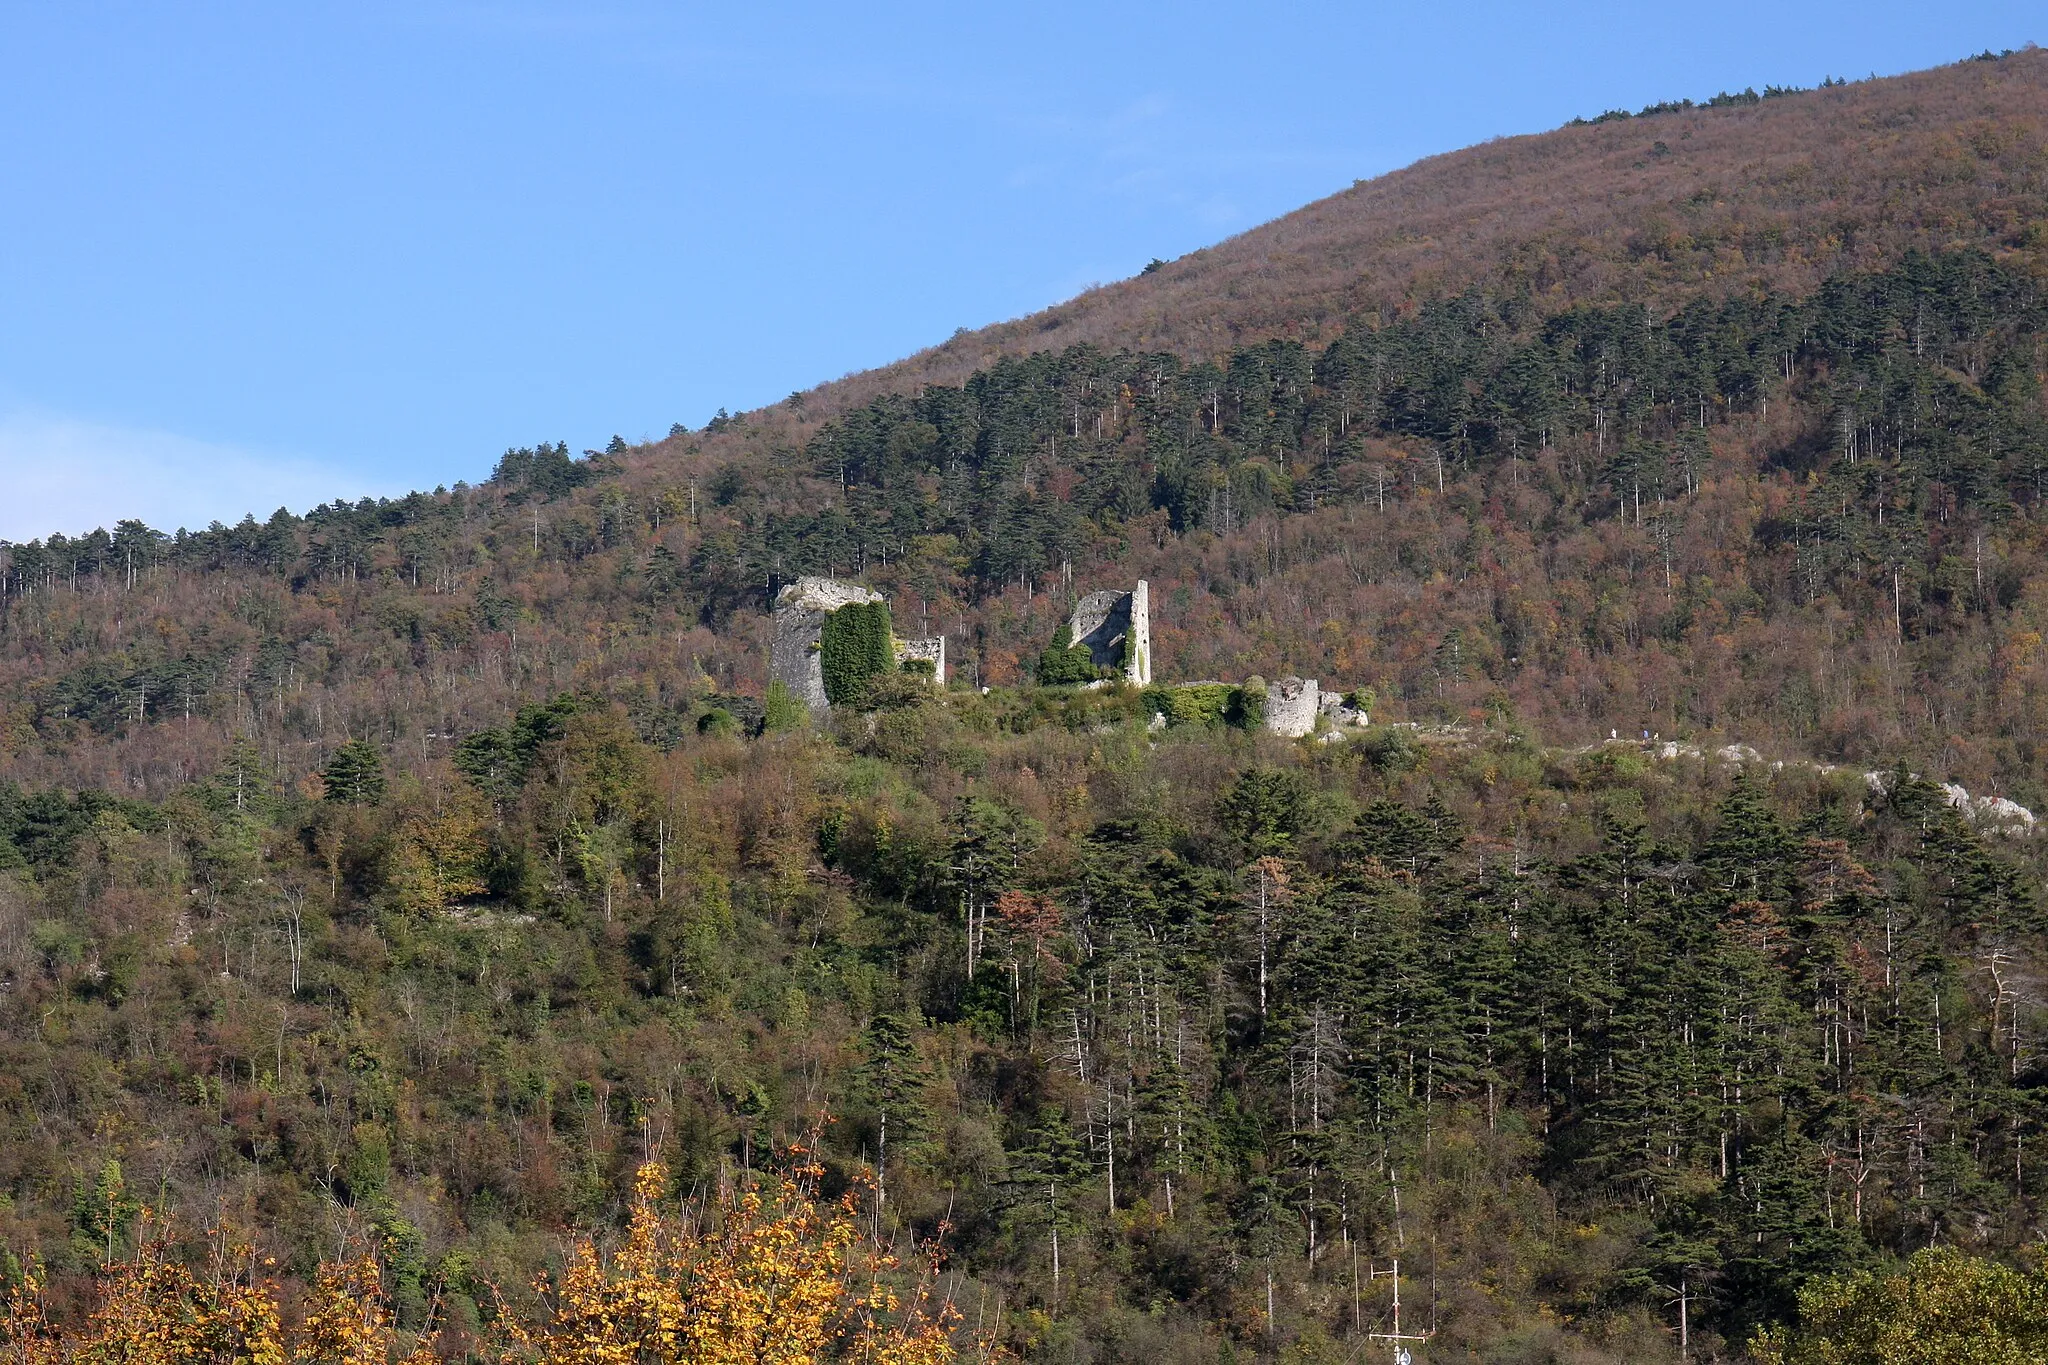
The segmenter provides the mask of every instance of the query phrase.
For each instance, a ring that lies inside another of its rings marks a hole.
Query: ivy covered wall
[[[827,615],[820,632],[821,669],[827,700],[837,705],[859,699],[871,677],[894,668],[891,615],[886,602],[850,604]]]

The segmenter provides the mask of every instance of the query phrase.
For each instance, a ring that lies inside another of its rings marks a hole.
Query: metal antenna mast
[[[1427,1341],[1432,1334],[1427,1332],[1417,1334],[1403,1333],[1401,1326],[1400,1277],[1399,1257],[1392,1259],[1392,1269],[1388,1271],[1372,1270],[1368,1262],[1368,1279],[1392,1277],[1392,1331],[1369,1333],[1367,1339],[1386,1342],[1393,1350],[1393,1365],[1412,1365],[1412,1355],[1403,1343]]]

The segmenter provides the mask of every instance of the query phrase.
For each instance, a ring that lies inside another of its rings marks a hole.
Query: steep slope
[[[2043,261],[2045,55],[2032,52],[1891,80],[1571,128],[1434,158],[1138,279],[740,419],[536,481],[516,473],[483,488],[167,540],[146,530],[10,550],[0,740],[16,773],[153,791],[207,765],[233,732],[253,733],[303,773],[346,731],[370,730],[411,749],[574,680],[634,694],[673,717],[707,689],[759,693],[761,611],[778,583],[803,572],[862,573],[955,641],[954,657],[975,682],[1010,682],[1050,636],[1068,585],[1151,577],[1162,677],[1298,673],[1379,689],[1387,715],[1460,719],[1507,705],[1561,741],[1642,728],[1875,763],[1905,752],[1977,789],[2044,801],[2028,735],[2045,689],[2029,639],[2038,538],[2040,356],[2030,291]]]
[[[1172,262],[1157,272],[1104,286],[1042,313],[966,333],[898,364],[853,376],[808,395],[813,411],[828,411],[927,382],[955,383],[997,357],[1084,343],[1214,357],[1241,343],[1279,336],[1326,340],[1353,318],[1389,316],[1430,296],[1473,288],[1533,295],[1545,309],[1633,300],[1668,310],[1698,293],[1807,292],[1836,270],[1878,268],[1910,249],[2041,247],[2028,233],[2048,192],[2048,52],[2033,51],[1715,109],[1704,107],[1511,137],[1425,159]]]
[[[1204,1361],[1362,1359],[1387,1315],[1393,1257],[1440,1331],[1431,1359],[1671,1361],[1678,1285],[1693,1358],[1729,1358],[1816,1276],[1943,1245],[2003,1257],[2039,1243],[2048,1188],[2046,844],[1953,807],[1933,778],[2048,808],[2048,309],[2039,53],[1884,82],[1567,129],[1439,158],[1070,305],[654,446],[577,459],[555,444],[507,452],[489,483],[165,537],[141,523],[0,550],[0,1281],[41,1263],[65,1304],[136,1236],[139,1202],[243,1234],[289,1278],[355,1236],[375,1244],[399,1329],[461,1359],[576,1229],[616,1229],[645,1156],[667,1159],[680,1194],[746,1185],[769,1149],[836,1115],[816,1153],[878,1247],[944,1237],[949,1300],[1025,1359]],[[1378,693],[1366,738],[1300,744],[1194,714],[1155,730],[1150,696],[1029,683],[1075,590],[1149,578],[1158,679],[1299,671]],[[804,572],[862,576],[916,632],[945,631],[960,684],[946,694],[884,672],[819,728],[764,713],[765,605]],[[1855,766],[1720,764],[1698,754],[1727,739]]]
[[[881,393],[910,392],[925,383],[955,384],[997,359],[1085,343],[1216,358],[1237,344],[1279,336],[1324,341],[1353,319],[1394,315],[1428,297],[1475,288],[1534,295],[1547,308],[1634,300],[1666,309],[1703,292],[1716,297],[1747,291],[1805,292],[1835,270],[1877,268],[1911,249],[2040,249],[2029,233],[2048,194],[2048,52],[2031,48],[1999,58],[1719,107],[1701,106],[1509,137],[1423,159],[1130,279],[1092,288],[1070,301],[1015,320],[967,330],[899,362],[823,383],[803,393],[802,421],[774,407],[749,416],[775,433],[795,433]]]
[[[1774,391],[1710,392],[1700,411],[1712,446],[1681,479],[1700,514],[1654,527],[1659,584],[1639,582],[1644,548],[1616,540],[1608,456],[1591,410],[1567,427],[1508,434],[1565,474],[1499,491],[1500,435],[1387,420],[1356,429],[1327,390],[1287,404],[1293,430],[1244,430],[1245,382],[1316,387],[1313,364],[1298,375],[1249,349],[1269,336],[1325,345],[1357,320],[1364,339],[1451,295],[1480,299],[1469,325],[1523,336],[1573,306],[1643,304],[1653,321],[1682,305],[1736,298],[1802,305],[1831,274],[1886,268],[1909,250],[1984,249],[2027,277],[2048,249],[2048,55],[2033,51],[1882,81],[1562,129],[1435,157],[1056,310],[986,330],[726,425],[608,458],[618,476],[575,490],[496,485],[463,496],[341,511],[171,546],[135,527],[123,539],[16,548],[8,556],[9,628],[0,659],[11,701],[0,735],[25,776],[70,774],[145,788],[190,764],[119,717],[208,714],[232,731],[249,711],[228,679],[282,667],[317,721],[300,736],[311,762],[342,715],[395,737],[481,722],[567,663],[550,663],[522,684],[483,660],[573,649],[576,675],[676,691],[646,676],[650,658],[695,659],[727,691],[760,688],[755,612],[781,577],[812,569],[864,570],[956,640],[975,678],[1006,681],[1048,636],[1059,604],[1037,594],[1061,575],[1162,579],[1161,662],[1178,676],[1297,670],[1402,696],[1442,685],[1413,671],[1455,625],[1524,712],[1567,737],[1622,727],[1720,731],[1856,758],[1822,731],[1866,732],[1860,705],[1786,727],[1759,715],[1787,675],[1680,716],[1666,687],[1645,699],[1632,679],[1672,671],[1713,675],[1762,650],[1809,677],[1835,628],[1765,612],[1711,657],[1606,657],[1581,592],[1639,621],[1659,616],[1667,578],[1715,580],[1713,562],[1788,580],[1767,522],[1842,412],[1828,378],[1845,357],[1815,350]],[[1007,433],[947,431],[965,447],[898,462],[895,492],[848,487],[836,416],[1012,358],[1076,345],[1179,356],[1178,394],[1140,421],[1129,403],[1098,433],[1103,387],[1125,385],[1139,363],[1066,359],[1005,381],[1041,398],[1006,410]],[[1490,523],[1495,570],[1529,589],[1528,619],[1594,635],[1589,653],[1513,674],[1500,604],[1473,592],[1463,546],[1477,517]],[[1988,546],[2007,581],[2026,578],[2031,522],[1979,517],[1918,547],[1927,583],[1959,540],[1979,580]],[[1998,721],[1888,721],[1876,743],[1948,759],[1974,787],[2024,777],[2013,757],[1925,751]],[[1837,591],[1855,626],[1847,648],[1881,653],[1885,608],[1875,578]],[[1187,513],[1190,481],[1262,483],[1225,522]],[[1195,470],[1174,472],[1161,435],[1173,405],[1195,419]],[[1927,651],[1931,671],[1964,659],[1974,671],[2006,645],[1995,635]],[[381,677],[376,704],[358,708],[342,680],[363,663]],[[51,747],[28,740],[84,708],[103,717]],[[230,621],[205,604],[287,588],[299,587]],[[1671,446],[1684,415],[1669,401],[1638,434]],[[1419,502],[1449,449],[1454,509]],[[1076,468],[1131,490],[1074,501]],[[36,582],[88,587],[61,602],[18,595]],[[152,609],[122,605],[139,555]],[[1427,380],[1480,386],[1490,359]],[[806,530],[835,504],[861,531]],[[569,621],[612,642],[600,651],[572,644]],[[1739,340],[1762,366],[1767,346],[1754,322]],[[2002,348],[2028,373],[2039,367],[2013,334]],[[428,675],[459,678],[425,704]],[[1763,580],[1729,589],[1778,596]],[[992,540],[1034,543],[992,555]]]

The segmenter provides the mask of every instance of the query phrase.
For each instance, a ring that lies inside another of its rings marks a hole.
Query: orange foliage
[[[84,1322],[68,1329],[52,1323],[45,1311],[39,1274],[31,1270],[9,1296],[0,1333],[0,1360],[12,1365],[273,1365],[302,1361],[322,1365],[382,1365],[398,1356],[389,1313],[378,1291],[379,1272],[367,1254],[321,1268],[297,1325],[286,1326],[276,1279],[258,1276],[247,1248],[217,1240],[205,1276],[171,1257],[168,1235],[147,1225],[134,1257],[111,1264],[101,1277],[97,1304]],[[433,1355],[423,1345],[402,1358],[410,1365],[424,1365]]]
[[[688,1362],[692,1365],[791,1365],[820,1360],[848,1360],[870,1365],[946,1365],[955,1355],[949,1335],[957,1316],[949,1305],[932,1306],[933,1275],[920,1275],[907,1307],[885,1280],[895,1258],[859,1246],[854,1194],[826,1207],[810,1197],[821,1168],[802,1166],[778,1199],[769,1200],[759,1189],[728,1190],[719,1198],[708,1228],[662,1215],[654,1202],[666,1178],[662,1166],[650,1163],[639,1171],[636,1203],[626,1244],[606,1259],[588,1242],[576,1246],[568,1269],[551,1285],[554,1313],[538,1326],[513,1323],[508,1332],[520,1356],[554,1365],[616,1365]]]
[[[639,1170],[635,1205],[626,1242],[610,1255],[579,1238],[559,1279],[538,1286],[553,1308],[536,1323],[502,1312],[487,1356],[534,1365],[788,1365],[830,1360],[869,1365],[949,1365],[956,1355],[950,1334],[960,1318],[950,1304],[934,1303],[936,1260],[928,1260],[905,1292],[893,1287],[898,1260],[861,1243],[855,1193],[828,1205],[813,1198],[820,1167],[803,1166],[772,1196],[757,1188],[725,1191],[704,1219],[665,1213],[656,1206],[666,1171],[652,1162]],[[8,1297],[0,1327],[0,1365],[387,1365],[424,1365],[435,1358],[430,1336],[414,1340],[395,1331],[373,1259],[366,1255],[321,1267],[294,1323],[287,1323],[279,1281],[259,1274],[246,1249],[219,1242],[205,1275],[172,1258],[167,1235],[148,1228],[134,1257],[111,1264],[100,1278],[96,1305],[83,1323],[60,1326],[47,1313],[39,1273],[31,1271]]]

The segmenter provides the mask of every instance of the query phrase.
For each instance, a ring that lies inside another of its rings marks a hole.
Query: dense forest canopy
[[[1449,269],[1210,347],[1139,325],[1065,344],[1102,298],[1000,330],[973,366],[928,355],[919,382],[852,381],[641,447],[511,449],[486,482],[165,534],[141,522],[0,547],[0,1277],[74,1313],[96,1269],[147,1249],[145,1203],[184,1230],[230,1225],[291,1278],[316,1283],[342,1237],[373,1248],[396,1342],[458,1356],[538,1313],[531,1275],[619,1235],[635,1209],[728,1199],[829,1115],[813,1153],[827,1197],[854,1190],[862,1238],[914,1267],[934,1236],[961,1334],[1034,1359],[1351,1359],[1387,1321],[1396,1257],[1408,1325],[1432,1325],[1431,1359],[1645,1360],[1739,1354],[1758,1328],[2007,1273],[1943,1256],[2015,1257],[2041,1235],[2042,848],[1939,783],[2045,809],[2048,163],[2020,119],[1992,131],[1934,98],[2027,100],[2042,63],[2028,52],[1917,78],[1649,109],[1549,135],[1556,156],[1622,146],[1652,175],[1831,116],[1866,130],[1871,167],[1908,147],[1941,232],[1903,235],[1890,211],[1840,216],[1831,269],[1767,214],[1708,230],[1733,185],[1613,238],[1591,224],[1572,264]],[[846,619],[827,721],[765,686],[766,608],[803,574],[859,578],[889,600]],[[1173,712],[1072,662],[1062,626],[1079,593],[1149,580],[1155,676],[1216,703]],[[1238,682],[1290,672],[1373,698],[1362,738],[1292,743],[1261,733]],[[950,690],[890,670],[890,634],[948,636]],[[1274,293],[1220,311],[1287,298],[1285,245],[1329,208],[1272,226]],[[1129,287],[1184,290],[1200,263],[1172,262]],[[1780,1333],[1765,1358],[1820,1359]]]
[[[1548,754],[1508,723],[1468,743],[1385,739],[1304,749],[1226,729],[1148,732],[1126,693],[933,695],[910,687],[846,708],[836,734],[695,732],[664,754],[611,702],[568,696],[464,743],[460,761],[385,783],[373,748],[342,746],[320,799],[285,793],[253,748],[163,802],[10,795],[1,810],[0,970],[6,973],[0,1239],[75,1278],[104,1259],[107,1162],[136,1194],[256,1229],[267,1251],[309,1271],[336,1217],[371,1230],[390,1261],[399,1325],[483,1328],[564,1225],[602,1229],[623,1209],[637,1163],[660,1154],[685,1192],[744,1167],[829,1107],[828,1164],[875,1178],[873,1219],[906,1242],[945,1223],[953,1273],[1022,1353],[1329,1349],[1385,1316],[1388,1286],[1357,1277],[1402,1256],[1447,1343],[1560,1342],[1560,1319],[1625,1360],[1663,1352],[1666,1285],[1686,1280],[1693,1339],[1741,1342],[1815,1277],[1942,1240],[1989,1252],[2029,1238],[2041,1136],[2038,852],[1983,832],[1924,780],[1785,770],[1771,783],[1624,745]]]
[[[170,755],[193,735],[243,733],[273,745],[272,761],[310,772],[336,729],[369,729],[394,747],[432,743],[581,677],[622,695],[650,733],[677,734],[697,696],[760,690],[758,616],[779,586],[807,572],[863,576],[892,591],[907,628],[952,634],[955,664],[977,683],[1015,680],[1050,641],[1065,596],[1134,568],[1161,583],[1156,623],[1167,677],[1313,674],[1341,686],[1367,685],[1412,718],[1462,720],[1498,692],[1559,739],[1622,729],[1735,738],[1877,766],[1902,753],[2043,805],[2029,731],[2042,690],[2031,582],[2048,450],[2041,396],[2043,293],[2030,265],[1961,250],[1831,280],[1808,298],[1699,299],[1665,318],[1634,304],[1543,314],[1529,298],[1468,292],[1355,326],[1319,350],[1283,340],[1242,347],[1213,363],[1081,347],[998,362],[963,385],[876,400],[818,426],[802,445],[757,441],[718,464],[570,455],[559,444],[508,452],[492,483],[165,537],[141,525],[8,547],[0,573],[16,702],[1,740],[52,776],[74,779],[85,756],[120,767],[129,790],[188,775]],[[367,680],[381,671],[402,680],[405,701]]]

